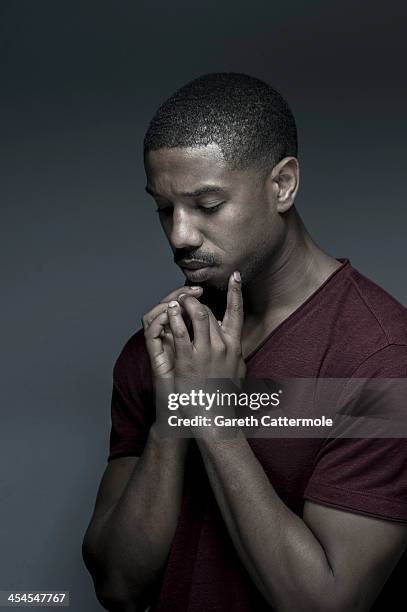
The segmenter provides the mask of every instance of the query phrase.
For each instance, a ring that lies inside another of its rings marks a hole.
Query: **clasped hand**
[[[243,302],[240,275],[234,273],[229,278],[226,310],[222,321],[218,322],[210,308],[200,302],[194,294],[200,296],[202,288],[193,289],[185,287],[174,292],[166,298],[143,318],[143,324],[147,349],[155,378],[169,378],[180,379],[189,378],[208,379],[212,378],[241,379],[246,376],[246,366],[243,359],[241,337],[243,322]],[[193,331],[193,339],[191,340],[183,314],[190,319]]]

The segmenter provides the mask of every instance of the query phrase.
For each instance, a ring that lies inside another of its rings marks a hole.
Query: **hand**
[[[173,335],[170,329],[167,309],[169,302],[177,299],[180,295],[184,294],[196,296],[200,296],[203,291],[201,287],[191,287],[183,286],[173,291],[163,298],[161,302],[145,314],[142,319],[147,350],[149,355],[152,370],[153,378],[163,378],[174,377],[175,355],[175,351]],[[181,310],[186,315],[184,309]]]
[[[172,333],[175,356],[175,361],[172,371],[176,378],[222,378],[229,379],[244,378],[246,373],[246,366],[242,356],[241,334],[243,323],[243,300],[242,296],[240,274],[236,272],[230,276],[228,286],[226,311],[222,322],[218,322],[210,309],[190,294],[185,295],[178,301],[170,301],[167,309],[169,324]],[[184,307],[191,320],[193,329],[193,341],[191,341],[187,328],[183,319],[180,304]]]

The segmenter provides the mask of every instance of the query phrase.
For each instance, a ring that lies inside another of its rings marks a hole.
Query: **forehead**
[[[165,148],[147,152],[145,163],[147,179],[147,186],[152,190],[158,193],[171,191],[172,193],[193,191],[198,185],[215,184],[227,188],[232,181],[232,177],[236,177],[236,171],[231,170],[224,158],[218,145],[213,144],[201,147],[187,147]]]

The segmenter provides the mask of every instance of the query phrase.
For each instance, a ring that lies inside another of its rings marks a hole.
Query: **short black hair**
[[[269,169],[286,156],[297,156],[298,145],[296,123],[292,112],[287,102],[278,92],[265,82],[245,74],[237,73],[213,73],[203,75],[189,82],[179,89],[162,104],[155,114],[150,123],[144,139],[144,155],[149,151],[164,148],[204,146],[213,143],[219,146],[226,161],[234,169],[244,169],[256,165]]]

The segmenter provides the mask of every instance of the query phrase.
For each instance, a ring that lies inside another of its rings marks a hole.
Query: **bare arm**
[[[268,602],[280,612],[302,611],[323,612],[363,612],[369,609],[401,556],[407,544],[407,525],[363,516],[306,501],[302,518],[293,513],[278,496],[244,437],[241,433],[235,440],[218,440],[215,436],[197,439],[210,481],[226,524],[237,551],[253,580]]]
[[[98,599],[109,610],[144,610],[149,603],[150,593],[159,577],[165,563],[174,534],[181,505],[184,461],[187,447],[186,440],[161,440],[152,426],[144,452],[140,458],[120,458],[110,462],[102,479],[93,516],[84,538],[83,549],[84,560],[93,578]]]
[[[236,550],[252,579],[269,603],[279,612],[364,612],[368,610],[401,556],[407,544],[407,525],[358,515],[306,501],[303,516],[299,517],[287,507],[278,495],[241,431],[236,429],[236,438],[224,441],[215,427],[197,430],[197,441],[215,497]],[[212,312],[191,296],[182,298],[182,303],[192,320],[194,339],[191,343],[178,304],[169,309],[169,319],[176,355],[174,370],[176,377],[195,377],[199,380],[218,378],[233,379],[241,377],[245,367],[241,357],[241,330],[243,322],[243,309],[239,278],[229,278],[227,309],[223,321],[218,326]]]
[[[84,538],[83,549],[84,560],[93,578],[97,595],[101,603],[109,610],[138,612],[145,609],[153,589],[165,564],[176,527],[181,504],[185,456],[189,440],[165,440],[158,437],[155,423],[151,428],[144,451],[140,459],[128,457],[114,460],[107,467],[100,486],[92,519]],[[142,320],[147,350],[150,358],[153,380],[163,377],[171,379],[173,367],[173,350],[172,335],[165,329],[168,322],[166,312],[168,303],[182,293],[201,295],[202,288],[180,287],[169,294],[157,305],[144,315]]]

